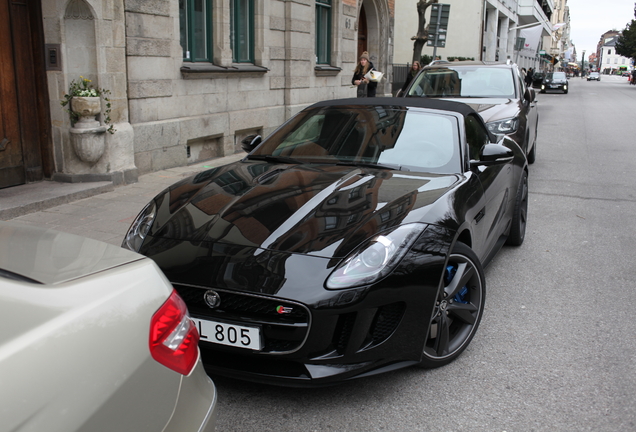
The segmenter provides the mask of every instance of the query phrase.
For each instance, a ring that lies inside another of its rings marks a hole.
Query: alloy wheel
[[[449,258],[442,283],[432,317],[421,363],[422,367],[438,367],[451,362],[467,347],[476,331],[482,316],[485,297],[485,282],[481,265],[472,250],[462,243],[458,243]]]

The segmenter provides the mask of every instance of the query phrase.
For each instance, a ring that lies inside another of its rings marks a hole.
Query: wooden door
[[[49,102],[43,54],[44,48],[40,0],[0,0],[0,188],[41,180],[52,173],[52,152],[50,136],[50,123]]]
[[[0,0],[0,187],[5,187],[25,183],[26,177],[24,169],[22,148],[21,143],[20,128],[14,64],[8,0]]]

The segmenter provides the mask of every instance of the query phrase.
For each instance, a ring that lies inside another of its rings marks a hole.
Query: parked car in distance
[[[600,74],[597,72],[590,72],[590,73],[587,77],[587,81],[594,80],[600,81],[601,79]]]
[[[534,72],[532,78],[532,84],[533,88],[540,88],[544,77],[545,77],[545,73],[543,72]]]
[[[548,91],[561,91],[565,94],[567,94],[569,89],[569,83],[565,72],[549,72],[545,76],[541,85],[540,93],[545,93]]]
[[[208,373],[291,386],[323,386],[414,365],[429,368],[447,365],[462,353],[475,335],[484,309],[486,290],[482,268],[506,243],[519,246],[524,241],[528,200],[527,161],[520,146],[509,137],[490,134],[480,115],[466,104],[433,99],[380,97],[323,101],[301,111],[261,142],[259,135],[244,138],[245,160],[204,171],[174,184],[151,200],[132,224],[122,244],[155,260],[185,301],[200,330],[202,360]]]
[[[499,63],[476,61],[460,61],[427,66],[414,78],[403,96],[410,98],[434,98],[460,102],[468,104],[482,116],[490,132],[495,134],[506,135],[516,141],[526,154],[530,164],[534,163],[536,158],[536,142],[538,126],[538,111],[534,88],[527,88],[517,64],[511,63]]]
[[[99,431],[161,432],[214,431],[216,410],[216,389],[203,369],[197,344],[199,335],[189,316],[184,303],[152,260],[115,246],[78,236],[14,222],[0,222],[0,420],[0,431],[94,432]]]

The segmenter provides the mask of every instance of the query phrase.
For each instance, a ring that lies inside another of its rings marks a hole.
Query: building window
[[[325,218],[325,229],[328,230],[334,229],[337,227],[338,219],[337,217],[332,216],[328,216],[326,217]]]
[[[316,64],[330,64],[331,38],[331,17],[332,13],[331,0],[316,0]]]
[[[238,63],[254,63],[254,0],[231,0],[231,42],[233,54],[233,62]]]
[[[608,55],[611,55],[611,49],[608,49]]]
[[[197,62],[210,62],[212,57],[211,46],[212,48],[212,0],[179,0],[180,36],[180,41],[183,52],[183,57],[184,61]]]

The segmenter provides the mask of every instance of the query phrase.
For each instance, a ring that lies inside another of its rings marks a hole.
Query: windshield
[[[309,109],[301,112],[267,138],[248,158],[253,159],[277,159],[281,162],[300,163],[329,163],[350,165],[373,166],[410,171],[423,171],[447,174],[461,172],[457,117],[434,113],[424,110],[411,108],[384,106],[341,106]]]
[[[552,73],[548,73],[547,78],[548,79],[556,79],[565,80],[566,78],[566,76],[564,72],[554,72]]]
[[[509,68],[473,66],[449,67],[425,69],[418,75],[414,84],[408,91],[408,96],[432,97],[453,97],[480,98],[484,97],[515,98],[515,89],[513,71]]]

